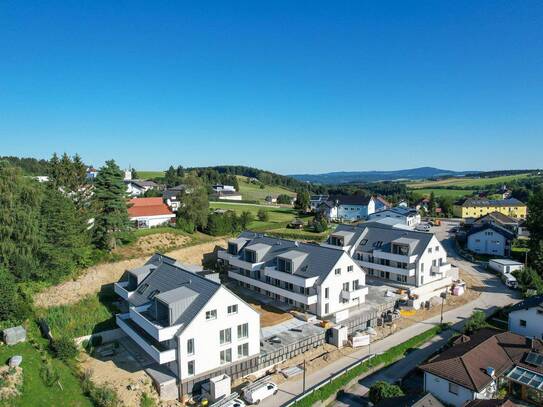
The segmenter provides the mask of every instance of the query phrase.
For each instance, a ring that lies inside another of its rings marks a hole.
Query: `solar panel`
[[[543,366],[543,355],[538,353],[533,352],[529,352],[526,358],[526,362],[532,365],[537,366]]]

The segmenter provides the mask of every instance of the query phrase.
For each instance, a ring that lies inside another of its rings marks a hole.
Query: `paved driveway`
[[[443,222],[442,226],[433,228],[437,238],[441,241],[448,253],[450,262],[479,280],[480,284],[481,295],[473,301],[462,306],[444,313],[444,322],[452,323],[455,329],[460,329],[466,320],[474,310],[482,310],[489,314],[498,308],[519,301],[518,293],[506,288],[498,277],[463,259],[455,251],[453,241],[448,231],[455,223]],[[362,380],[354,386],[346,391],[346,395],[335,404],[338,406],[360,405],[361,401],[359,397],[367,392],[367,386],[380,378],[392,382],[402,377],[446,342],[451,335],[451,330],[439,335],[417,350],[410,353],[404,358],[390,368],[382,370],[376,374]],[[440,314],[429,319],[410,326],[371,345],[371,353],[378,353],[383,352],[400,343],[427,330],[430,326],[439,324]],[[368,355],[368,349],[364,348],[329,364],[318,371],[307,375],[306,380],[306,389],[333,375],[356,360]],[[279,385],[279,391],[276,396],[263,401],[261,405],[265,407],[274,407],[287,402],[302,392],[302,378],[298,376]]]

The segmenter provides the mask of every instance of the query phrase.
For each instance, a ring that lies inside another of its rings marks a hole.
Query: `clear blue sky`
[[[0,1],[0,155],[48,157],[54,152],[80,153],[86,162],[101,165],[108,157],[139,169],[163,169],[174,163],[184,165],[244,164],[286,173],[409,168],[428,165],[457,170],[543,167],[543,4],[542,0],[504,1],[307,1],[219,1],[215,2],[151,1],[6,1]]]

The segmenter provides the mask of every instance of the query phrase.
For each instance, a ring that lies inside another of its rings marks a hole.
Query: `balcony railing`
[[[116,282],[114,285],[114,292],[122,298],[126,300],[128,300],[131,295],[134,291],[129,291],[126,289],[129,285],[129,281],[122,281],[120,282]]]
[[[415,263],[417,258],[417,255],[404,255],[392,253],[387,252],[379,250],[374,250],[373,253],[373,257],[376,258],[388,260],[403,263],[412,264],[410,263]]]
[[[401,268],[384,265],[377,263],[369,262],[367,261],[357,260],[358,264],[365,268],[370,268],[375,270],[389,272],[397,274],[404,275],[408,277],[412,277],[415,276],[415,266],[411,264],[411,268]]]
[[[133,340],[151,357],[158,363],[162,364],[174,361],[176,360],[176,349],[168,349],[160,350],[154,345],[147,340],[143,336],[130,326],[130,314],[117,314],[116,319],[117,324],[121,330]]]
[[[151,304],[147,304],[139,307],[130,307],[129,314],[131,319],[135,323],[148,333],[152,337],[156,340],[160,342],[167,340],[172,339],[181,326],[181,324],[170,326],[163,326],[151,320],[145,316],[144,312],[147,311]]]
[[[341,297],[346,300],[350,301],[355,298],[359,298],[368,294],[368,287],[364,286],[360,286],[353,290],[342,290],[341,293]]]
[[[239,256],[233,255],[223,250],[219,251],[217,255],[219,259],[226,260],[231,266],[241,268],[247,270],[254,270],[259,269],[263,262],[253,263],[240,259]]]
[[[313,287],[314,284],[318,277],[305,278],[295,275],[277,270],[277,267],[264,267],[264,275],[273,278],[287,282],[299,286],[306,288]]]
[[[444,264],[433,266],[431,266],[431,273],[444,275],[445,274],[449,271],[451,270],[451,264],[447,263],[444,263]]]
[[[266,290],[270,292],[293,300],[306,305],[311,305],[317,303],[318,298],[316,294],[312,295],[306,295],[299,293],[294,292],[269,284],[259,280],[253,279],[232,271],[229,271],[228,274],[230,278],[258,287],[261,289]]]

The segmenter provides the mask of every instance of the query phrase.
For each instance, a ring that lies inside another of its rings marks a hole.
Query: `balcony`
[[[228,276],[233,279],[241,282],[249,284],[279,295],[283,297],[289,298],[300,303],[307,305],[317,304],[317,295],[311,295],[307,296],[303,294],[294,292],[254,279],[242,275],[233,271],[229,271]]]
[[[153,343],[151,339],[147,338],[145,332],[138,331],[138,327],[130,319],[130,314],[116,314],[116,323],[123,332],[133,340],[151,357],[158,363],[162,364],[174,361],[176,360],[176,349],[169,349]]]
[[[264,275],[273,278],[297,285],[306,288],[312,287],[318,278],[318,277],[305,278],[285,272],[280,271],[275,267],[264,267]]]
[[[159,342],[172,339],[181,326],[181,324],[170,326],[163,326],[158,323],[153,321],[146,315],[145,311],[147,311],[151,304],[147,304],[139,307],[131,307],[129,311],[130,319],[149,334],[154,339]]]
[[[125,300],[128,300],[131,295],[134,291],[129,291],[126,289],[129,285],[129,281],[122,281],[114,284],[114,292],[118,295]]]
[[[444,264],[433,266],[431,266],[430,272],[434,274],[439,274],[444,275],[451,270],[451,264],[447,263],[444,263]]]
[[[359,286],[356,290],[352,290],[350,291],[346,290],[342,290],[341,293],[341,297],[342,299],[350,301],[355,298],[359,298],[368,294],[368,287],[364,286]]]
[[[255,263],[251,263],[240,259],[239,256],[230,254],[223,250],[222,250],[217,253],[218,258],[227,261],[231,266],[244,269],[253,271],[259,269],[263,262]]]
[[[368,261],[357,260],[357,263],[364,268],[370,268],[375,270],[393,273],[408,276],[406,277],[411,277],[415,276],[415,265],[408,265],[408,267],[412,267],[406,269],[389,266],[383,265],[379,263],[368,262]]]
[[[373,257],[376,258],[388,260],[397,262],[406,263],[408,264],[415,263],[417,258],[417,255],[410,255],[412,256],[406,255],[396,254],[382,251],[380,250],[374,250],[373,253]]]

